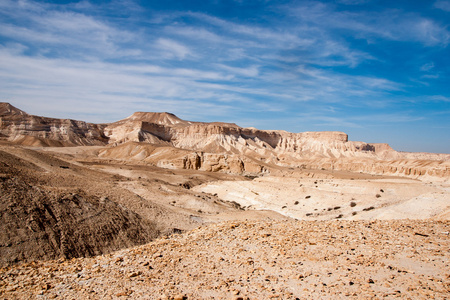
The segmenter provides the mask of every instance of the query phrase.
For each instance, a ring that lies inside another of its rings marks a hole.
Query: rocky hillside
[[[67,119],[60,119],[43,117],[30,115],[25,112],[18,109],[8,103],[0,103],[0,136],[6,137],[11,141],[20,144],[36,146],[67,146],[90,145],[102,145],[106,144],[108,140],[103,131],[105,126],[103,125],[89,123]]]
[[[206,222],[216,222],[222,218],[230,219],[243,218],[263,218],[265,214],[275,218],[279,215],[275,213],[254,212],[247,214],[235,203],[224,201],[215,196],[193,191],[190,187],[214,180],[249,180],[241,176],[233,176],[221,173],[186,173],[182,171],[174,171],[146,165],[137,165],[134,161],[124,162],[112,159],[98,159],[95,152],[103,147],[55,147],[63,153],[48,151],[38,151],[7,143],[3,141],[0,145],[0,267],[38,259],[67,258],[93,256],[145,243],[161,235],[193,229]]]
[[[395,153],[388,145],[380,145],[357,142],[349,142],[347,134],[340,132],[314,132],[292,133],[281,131],[274,131],[260,130],[253,128],[241,128],[235,124],[214,122],[214,123],[191,122],[182,120],[172,114],[166,113],[155,113],[137,112],[127,118],[111,124],[93,124],[74,120],[49,118],[30,115],[14,107],[8,103],[0,103],[0,133],[10,140],[18,143],[48,146],[54,146],[118,144],[126,142],[143,142],[161,145],[169,145],[177,148],[212,153],[218,153],[252,155],[275,158],[279,153],[289,153],[294,156],[309,157],[375,156],[382,155],[386,152]]]
[[[420,178],[450,178],[450,154],[405,153],[396,151],[386,144],[373,144],[362,142],[349,141],[346,133],[333,131],[292,133],[284,131],[268,130],[260,130],[253,128],[242,128],[235,124],[215,122],[209,123],[185,121],[169,113],[137,112],[122,120],[109,124],[92,124],[79,121],[54,119],[30,115],[6,103],[0,103],[0,136],[21,145],[38,146],[106,145],[105,149],[99,152],[100,158],[129,159],[141,161],[160,167],[176,169],[186,169],[243,174],[260,174],[270,172],[271,167],[286,167],[354,171],[376,174],[388,174]]]
[[[37,259],[49,259],[61,257],[68,258],[97,255],[119,249],[145,243],[158,236],[159,232],[155,223],[131,210],[120,205],[106,194],[100,195],[92,192],[88,181],[76,175],[77,168],[66,162],[51,158],[47,169],[10,153],[0,150],[0,189],[1,193],[0,210],[0,265],[7,265]],[[35,155],[33,161],[38,162],[39,158],[33,152],[25,153],[31,156]],[[53,171],[51,165],[54,165],[53,170],[61,169],[61,172]]]
[[[344,221],[312,222],[298,221],[270,222],[252,221],[215,224],[157,240],[147,245],[93,258],[30,263],[20,266],[0,270],[0,297],[7,299],[53,298],[74,299],[117,299],[121,298],[144,299],[314,299],[378,299],[382,298],[421,299],[448,299],[450,279],[449,258],[449,222],[402,221]]]
[[[290,153],[293,158],[306,157],[381,156],[387,152],[394,154],[394,150],[387,145],[370,144],[359,142],[349,142],[347,134],[340,132],[314,132],[292,133],[281,131],[260,130],[253,128],[241,128],[235,124],[214,122],[210,123],[192,122],[184,121],[171,114],[165,113],[146,113],[138,112],[123,120],[108,125],[105,129],[105,135],[109,137],[111,143],[119,144],[126,142],[144,142],[163,145],[171,145],[177,148],[212,153],[237,154],[274,159],[281,153]]]

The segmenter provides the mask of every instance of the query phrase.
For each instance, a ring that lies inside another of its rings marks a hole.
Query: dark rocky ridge
[[[132,211],[105,197],[99,197],[81,186],[57,188],[58,184],[55,180],[60,180],[59,176],[52,180],[44,175],[45,170],[30,162],[26,161],[0,150],[0,265],[8,265],[20,262],[41,259],[70,258],[84,256],[93,256],[119,249],[145,243],[159,235],[155,224]],[[61,162],[61,167],[69,169],[67,163]]]

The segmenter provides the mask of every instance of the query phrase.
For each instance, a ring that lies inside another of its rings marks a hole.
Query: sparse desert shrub
[[[382,196],[380,194],[376,194],[376,198],[380,198]]]
[[[384,193],[384,190],[382,189],[380,189],[380,192]]]
[[[343,217],[343,214],[339,214],[336,218],[337,219],[339,219]]]
[[[332,209],[337,210],[341,208],[340,206],[337,206]]]
[[[310,216],[314,214],[311,213],[306,213],[306,216]]]
[[[312,196],[308,195],[304,197],[306,198],[304,199],[307,199],[312,198],[310,197]]]
[[[294,204],[294,205],[298,205],[299,203],[299,201],[295,201]]]
[[[350,207],[355,207],[356,205],[356,203],[352,201],[351,203],[350,201]]]
[[[332,208],[331,207],[326,210],[329,211],[330,211],[334,209]]]
[[[352,214],[353,216],[357,214],[358,213],[354,211],[353,213],[352,211]]]

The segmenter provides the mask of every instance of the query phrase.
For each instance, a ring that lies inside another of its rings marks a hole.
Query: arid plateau
[[[0,299],[339,299],[343,298],[364,299],[394,298],[411,299],[450,299],[450,154],[397,152],[388,145],[349,140],[347,134],[335,131],[294,133],[241,127],[235,124],[217,122],[209,123],[185,121],[169,113],[137,112],[122,120],[106,125],[31,115],[7,103],[0,103]]]

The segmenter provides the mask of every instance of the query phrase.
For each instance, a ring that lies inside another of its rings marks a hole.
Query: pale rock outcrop
[[[6,103],[0,103],[0,136],[20,144],[31,146],[108,145],[113,146],[99,152],[100,157],[130,158],[143,161],[165,168],[176,168],[237,173],[250,173],[269,172],[271,166],[294,167],[362,172],[398,175],[416,178],[425,176],[445,178],[450,172],[447,164],[450,159],[450,154],[408,153],[395,151],[388,144],[368,143],[356,141],[349,141],[347,134],[335,131],[294,133],[278,130],[259,130],[255,128],[242,128],[235,124],[217,122],[209,123],[185,121],[170,113],[137,112],[122,120],[109,124],[93,124],[80,121],[54,119],[30,115]],[[151,150],[145,146],[140,146],[133,143],[153,145]]]
[[[380,147],[360,142],[348,142],[348,135],[342,132],[313,132],[293,133],[282,131],[259,130],[254,128],[241,128],[235,124],[214,122],[210,123],[192,122],[184,121],[171,114],[165,113],[146,113],[138,112],[123,120],[108,125],[105,129],[105,133],[110,139],[110,143],[122,143],[130,141],[155,143],[160,144],[166,142],[177,148],[216,153],[255,155],[265,157],[272,157],[282,153],[291,153],[295,158],[308,157],[347,157],[356,156],[371,157],[376,156],[378,151],[386,151],[395,152],[394,150]]]

